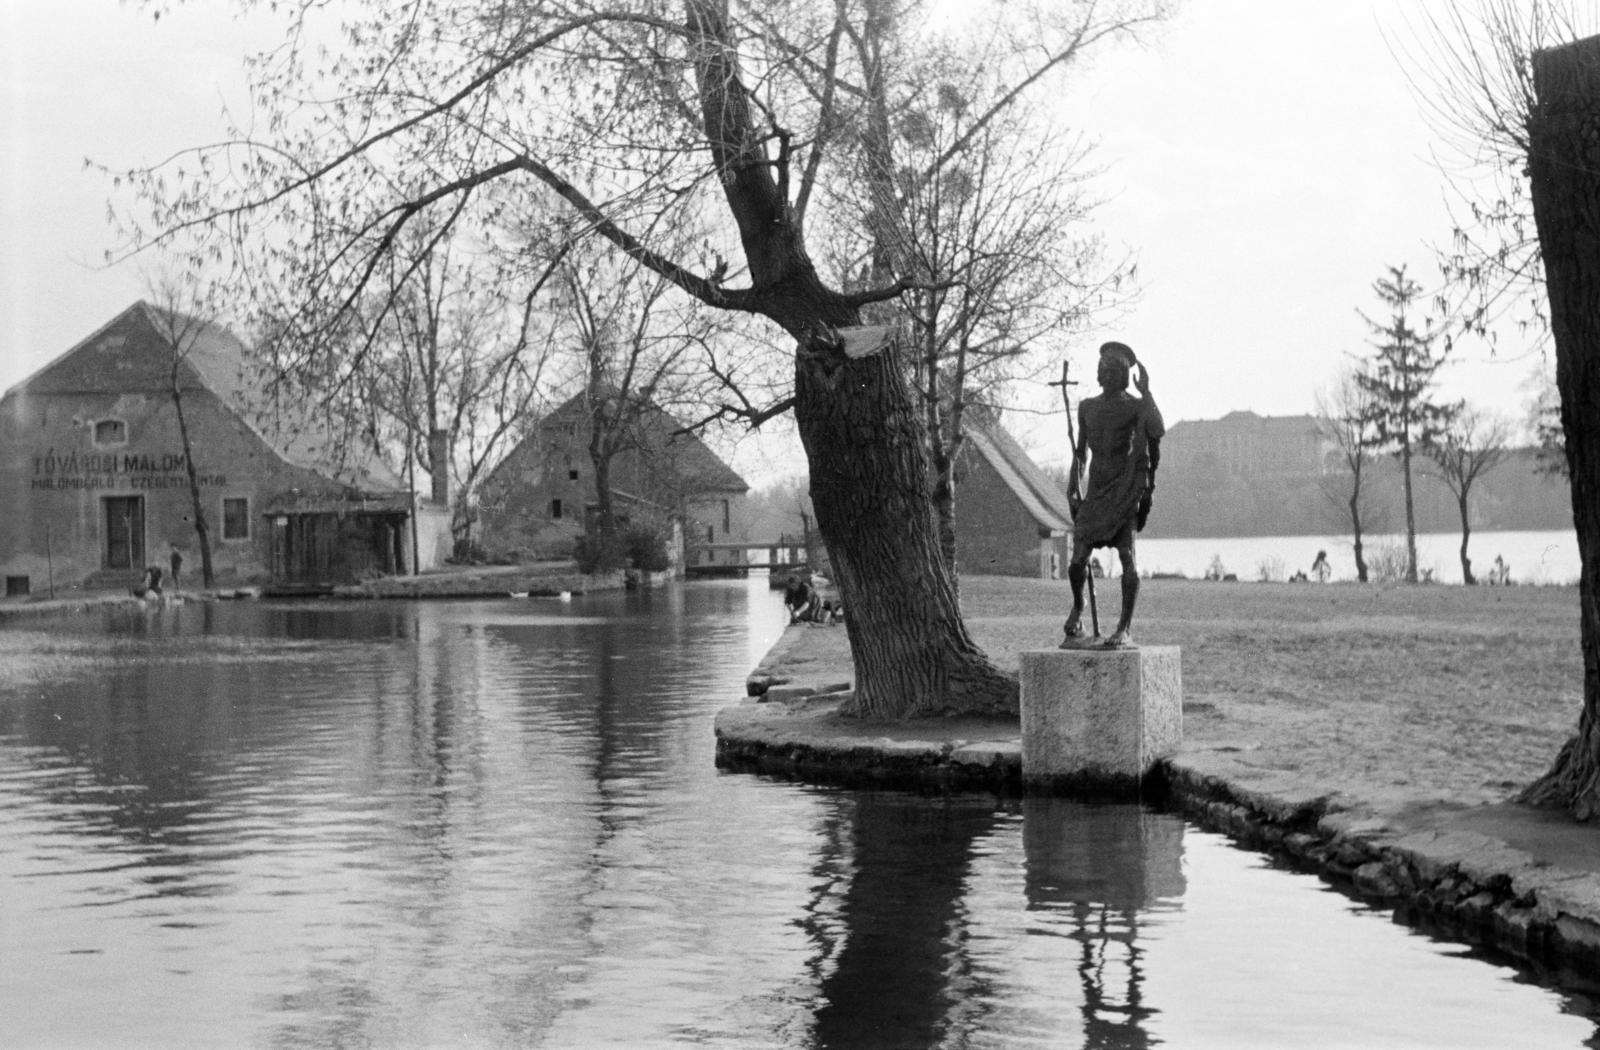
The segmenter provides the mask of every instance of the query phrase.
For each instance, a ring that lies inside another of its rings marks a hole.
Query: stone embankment
[[[1142,787],[1142,798],[1318,874],[1352,895],[1393,907],[1401,918],[1453,939],[1493,946],[1575,986],[1595,989],[1600,968],[1600,829],[1506,801],[1516,786],[1541,772],[1577,716],[1569,695],[1542,706],[1515,699],[1474,659],[1480,626],[1471,607],[1439,626],[1436,655],[1429,628],[1413,622],[1413,638],[1378,649],[1348,683],[1330,659],[1301,679],[1280,670],[1276,648],[1291,650],[1295,663],[1319,663],[1313,634],[1334,632],[1343,648],[1363,644],[1346,617],[1315,613],[1298,625],[1281,609],[1191,611],[1181,604],[1210,588],[1230,588],[1245,603],[1287,600],[1289,586],[1172,584],[1178,601],[1161,640],[1185,642],[1186,730],[1183,748],[1159,762]],[[747,700],[718,712],[718,763],[729,768],[853,785],[1014,793],[1022,791],[1020,731],[1016,722],[955,718],[873,723],[843,714],[851,695],[848,644],[842,627],[791,626],[747,680]],[[982,581],[962,583],[970,628],[1003,667],[1024,647],[1043,648],[1059,629],[1059,617],[1037,615],[1041,603],[1027,592],[999,596]],[[1413,618],[1419,610],[1384,605],[1417,601],[1496,602],[1462,588],[1432,588],[1437,597],[1379,596],[1312,589],[1320,601],[1355,603],[1380,634],[1394,629],[1385,616]],[[1568,589],[1540,589],[1543,593],[1506,596],[1516,608],[1486,606],[1481,630],[1502,640],[1514,613],[1540,632],[1547,605],[1559,612],[1576,595]],[[1372,694],[1354,684],[1378,682],[1395,691]],[[1534,688],[1532,671],[1521,674],[1522,690]],[[1529,658],[1547,666],[1554,657],[1536,651]],[[1272,644],[1272,631],[1289,632],[1282,646]]]

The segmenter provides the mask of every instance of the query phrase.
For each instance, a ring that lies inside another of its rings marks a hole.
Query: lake
[[[1213,558],[1220,558],[1225,570],[1244,580],[1258,580],[1264,574],[1281,582],[1297,571],[1309,572],[1318,550],[1326,550],[1334,580],[1355,580],[1356,572],[1351,539],[1347,536],[1317,536],[1221,538],[1137,538],[1136,547],[1140,574],[1179,573],[1194,579],[1203,578]],[[1507,563],[1513,584],[1576,584],[1581,568],[1575,530],[1472,532],[1468,549],[1475,576],[1484,583],[1497,555]],[[1419,570],[1431,570],[1435,582],[1461,584],[1462,576],[1459,555],[1461,536],[1457,533],[1420,533],[1417,537]],[[1381,557],[1403,558],[1405,539],[1403,535],[1364,536],[1363,550],[1370,567]],[[1115,554],[1106,550],[1097,555],[1114,575],[1117,567]]]
[[[1540,984],[1492,956],[1396,925],[1392,917],[1164,812],[1055,799],[844,791],[716,770],[712,721],[783,627],[781,599],[761,577],[556,601],[206,603],[9,623],[0,634],[0,1041],[6,1047],[554,1047],[886,1048],[891,1047],[1589,1047],[1600,1041],[1594,1000]]]

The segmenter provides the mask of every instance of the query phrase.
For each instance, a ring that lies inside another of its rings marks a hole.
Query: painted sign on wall
[[[131,451],[57,454],[53,447],[43,455],[35,455],[31,488],[37,490],[153,489],[186,488],[189,484],[184,453],[153,454]],[[227,485],[226,475],[201,473],[196,477],[200,486],[223,487]]]

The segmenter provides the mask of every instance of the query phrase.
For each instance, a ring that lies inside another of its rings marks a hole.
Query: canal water
[[[715,770],[712,718],[782,628],[781,600],[758,579],[557,601],[207,604],[23,622],[0,629],[0,1046],[31,1047],[802,1047],[1542,1047],[1600,1046],[1594,1003],[1427,935],[1172,817],[1131,806],[831,790]]]

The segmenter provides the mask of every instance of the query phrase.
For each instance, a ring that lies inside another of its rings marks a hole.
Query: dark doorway
[[[104,513],[105,569],[139,569],[143,567],[145,556],[144,533],[144,500],[141,496],[103,498]]]

